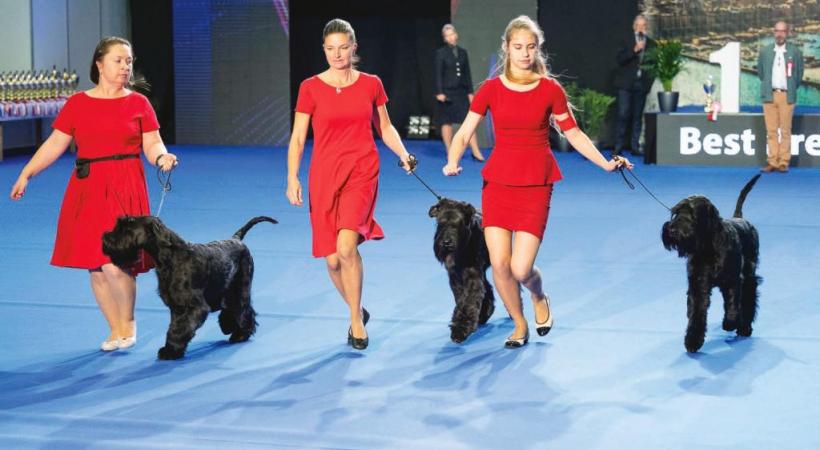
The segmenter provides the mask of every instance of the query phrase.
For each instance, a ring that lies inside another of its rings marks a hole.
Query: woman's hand
[[[178,164],[178,160],[176,156],[172,153],[163,153],[157,157],[156,165],[164,172],[169,172],[172,168]]]
[[[400,166],[406,171],[408,175],[412,173],[415,169],[418,163],[418,161],[414,155],[407,153],[400,157]]]
[[[448,164],[444,166],[442,170],[444,175],[447,176],[455,176],[460,174],[462,170],[462,166],[461,168],[457,163],[448,163]]]
[[[20,200],[24,196],[29,179],[29,178],[21,174],[13,186],[9,197],[13,200]]]
[[[299,206],[303,206],[302,195],[302,187],[300,181],[297,179],[289,179],[286,191],[286,195],[291,205]]]
[[[608,165],[606,169],[609,172],[615,171],[621,167],[628,168],[626,169],[631,169],[635,166],[626,158],[621,156],[616,156],[608,161]]]

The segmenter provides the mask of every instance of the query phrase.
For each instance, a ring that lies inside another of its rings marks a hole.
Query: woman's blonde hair
[[[507,26],[503,35],[500,49],[498,63],[495,70],[496,75],[503,73],[507,79],[513,82],[523,84],[529,84],[538,80],[524,80],[515,78],[512,74],[509,53],[509,43],[514,33],[521,31],[526,31],[531,33],[536,39],[537,48],[532,68],[533,72],[544,77],[549,77],[548,69],[546,63],[547,59],[542,49],[545,41],[543,32],[536,22],[526,15],[522,15],[511,20]]]
[[[338,33],[346,34],[353,45],[357,44],[355,32],[351,24],[347,21],[339,18],[336,18],[329,21],[325,26],[323,30],[323,43],[328,35]],[[360,58],[354,53],[351,60],[353,67],[360,61]]]

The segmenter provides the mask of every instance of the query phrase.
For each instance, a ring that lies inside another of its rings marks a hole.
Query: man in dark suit
[[[639,145],[639,141],[642,129],[643,110],[645,105],[646,96],[655,80],[652,76],[640,67],[647,51],[655,47],[656,42],[647,35],[648,22],[644,15],[637,15],[633,22],[633,32],[621,42],[617,56],[617,66],[614,83],[618,90],[618,113],[614,154],[619,154],[628,147],[633,155],[642,155]],[[628,132],[631,138],[631,142],[628,146],[625,140]]]
[[[442,30],[442,36],[446,44],[435,52],[435,61],[436,105],[434,122],[441,132],[442,141],[448,150],[454,134],[453,124],[461,124],[468,113],[470,103],[473,97],[473,88],[467,51],[457,45],[458,35],[452,24],[446,24]],[[472,135],[470,142],[473,158],[479,161],[485,161],[478,146],[476,136]]]

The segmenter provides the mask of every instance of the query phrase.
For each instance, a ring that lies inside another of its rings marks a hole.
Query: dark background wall
[[[173,33],[172,6],[171,2],[130,2],[130,9],[132,28],[131,40],[136,58],[134,64],[135,73],[143,76],[150,83],[150,92],[146,94],[151,101],[160,123],[160,132],[163,139],[166,143],[176,143],[174,75]]]
[[[431,1],[377,0],[357,0],[328,2],[290,1],[290,74],[291,112],[295,106],[299,85],[304,79],[328,69],[322,48],[322,32],[325,24],[330,20],[338,17],[349,21],[355,30],[361,61],[358,66],[360,70],[380,76],[390,99],[387,107],[392,121],[400,133],[404,134],[408,116],[419,114],[431,115],[434,101],[432,64],[434,51],[442,44],[441,27],[450,20],[450,3],[446,0]]]
[[[638,4],[634,1],[590,0],[577,0],[570,2],[555,0],[538,0],[538,20],[545,33],[546,46],[551,70],[562,83],[574,82],[583,88],[589,88],[613,96],[617,96],[613,81],[616,65],[616,55],[620,41],[632,31],[632,21],[638,13]],[[604,146],[611,146],[617,105],[614,102],[610,108],[604,133],[600,138]]]
[[[538,20],[545,33],[546,46],[553,73],[561,75],[561,82],[575,81],[582,87],[591,88],[614,96],[615,90],[612,81],[616,62],[615,58],[620,40],[631,32],[632,22],[638,11],[637,1],[590,0],[576,0],[569,2],[557,0],[538,0]]]

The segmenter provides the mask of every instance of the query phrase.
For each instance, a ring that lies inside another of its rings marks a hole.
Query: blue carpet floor
[[[605,173],[575,154],[557,154],[565,179],[556,186],[550,220],[537,261],[552,301],[555,329],[515,352],[501,347],[512,326],[499,301],[495,316],[463,345],[450,344],[448,324],[453,303],[445,272],[432,256],[433,221],[426,214],[435,197],[395,166],[395,157],[384,149],[377,216],[388,237],[361,246],[365,266],[364,303],[371,313],[369,349],[359,353],[346,345],[347,312],[326,275],[324,261],[311,258],[307,208],[292,208],[285,199],[286,150],[282,148],[173,147],[181,160],[161,218],[187,240],[203,242],[228,237],[251,216],[266,214],[279,219],[280,225],[259,224],[245,238],[257,263],[252,297],[258,313],[259,331],[250,342],[229,346],[212,316],[195,337],[184,360],[156,361],[170,315],[157,296],[154,273],[139,276],[137,306],[139,341],[134,349],[106,354],[97,350],[108,330],[91,294],[87,272],[48,266],[58,209],[72,163],[68,154],[32,181],[23,202],[8,201],[8,191],[27,158],[13,156],[0,164],[0,253],[0,448],[7,449],[509,449],[820,449],[820,327],[818,264],[820,260],[820,169],[798,169],[764,176],[749,196],[743,211],[761,233],[760,307],[753,337],[741,340],[720,329],[723,303],[715,290],[706,342],[700,354],[686,354],[683,343],[686,315],[685,262],[662,248],[659,235],[668,213],[641,190],[629,191],[618,175]],[[669,205],[694,192],[708,195],[725,215],[731,215],[739,189],[755,173],[753,169],[637,166],[634,172]],[[438,142],[410,142],[407,147],[421,159],[419,174],[443,195],[480,204],[480,164],[466,159],[460,178],[442,177],[443,152]],[[158,181],[148,167],[149,192],[155,208],[159,199]]]

